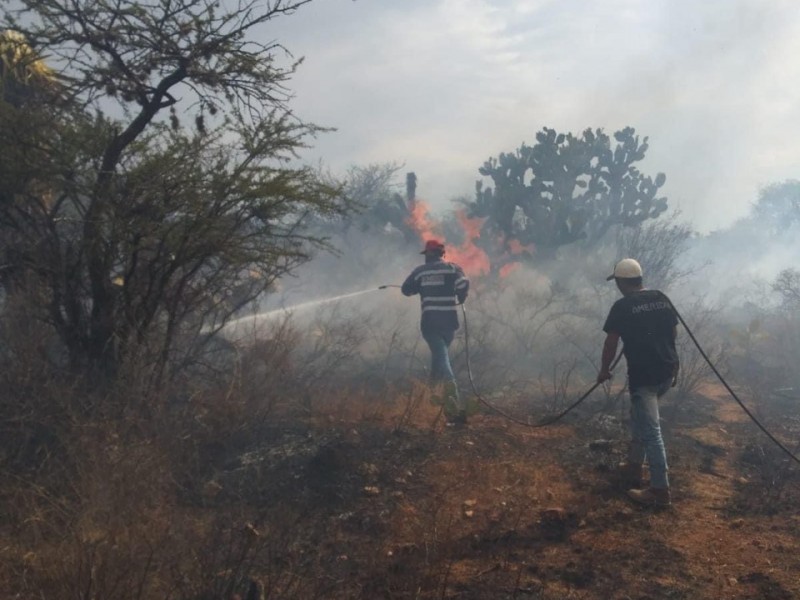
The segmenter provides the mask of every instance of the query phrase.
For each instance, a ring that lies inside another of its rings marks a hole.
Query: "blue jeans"
[[[458,410],[462,410],[455,376],[452,369],[449,356],[449,347],[454,338],[454,332],[439,332],[423,331],[422,334],[430,349],[431,353],[431,381],[436,383],[444,382],[450,398]]]
[[[631,390],[631,429],[632,439],[629,450],[628,458],[629,464],[642,465],[646,456],[649,465],[651,478],[651,488],[669,488],[668,471],[665,448],[661,431],[658,404],[658,399],[670,389],[671,379],[658,385],[642,386]]]

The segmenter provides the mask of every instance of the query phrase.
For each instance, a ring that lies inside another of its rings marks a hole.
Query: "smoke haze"
[[[322,135],[306,159],[321,159],[335,169],[371,162],[401,161],[421,178],[420,194],[436,207],[459,195],[472,195],[478,168],[486,158],[516,148],[544,126],[577,133],[587,127],[603,127],[609,132],[629,124],[652,142],[642,170],[667,173],[665,193],[699,232],[727,227],[744,215],[762,185],[795,176],[800,166],[800,139],[790,134],[800,126],[800,12],[793,1],[636,2],[629,0],[594,3],[584,1],[446,0],[387,2],[329,0],[309,4],[265,36],[277,38],[298,56],[307,56],[291,86],[297,96],[292,106],[300,116],[339,131]]]
[[[646,285],[664,288],[697,324],[710,323],[715,309],[778,301],[769,288],[781,270],[797,264],[800,248],[791,229],[778,235],[756,219],[751,208],[763,186],[797,177],[800,167],[800,140],[786,133],[800,126],[800,31],[800,13],[791,2],[639,2],[620,0],[599,4],[582,1],[448,0],[389,2],[330,0],[306,5],[271,35],[304,61],[291,83],[293,108],[300,117],[338,130],[322,134],[301,159],[320,162],[336,175],[355,165],[402,164],[392,184],[401,193],[404,171],[418,175],[417,199],[426,201],[432,213],[411,213],[419,237],[412,242],[396,230],[349,231],[331,240],[341,254],[318,256],[258,307],[266,312],[400,282],[420,260],[417,243],[442,231],[425,222],[454,211],[453,198],[473,196],[479,168],[487,158],[532,142],[542,126],[576,134],[589,127],[614,131],[630,125],[650,143],[641,171],[667,173],[664,193],[678,213],[661,216],[658,222],[679,223],[693,234],[671,250],[677,260],[663,279],[623,234],[611,235],[599,248],[563,247],[553,262],[534,260],[533,267],[505,268],[498,281],[480,283],[487,270],[469,244],[469,220],[455,218],[466,235],[448,240],[449,258],[473,270],[472,305],[475,335],[483,340],[487,356],[525,357],[536,371],[551,369],[558,356],[580,356],[583,363],[599,351],[602,321],[618,292],[603,280],[615,260],[632,253],[644,262]],[[418,305],[393,289],[322,305],[321,315],[375,325],[376,339],[402,329],[402,342],[410,354],[417,334]],[[510,339],[536,318],[548,322],[531,347],[514,346]],[[705,331],[712,347],[735,327],[744,327],[752,312],[736,312],[735,320]],[[295,322],[314,331],[317,316],[312,307],[290,312]],[[491,311],[499,310],[504,331]],[[535,313],[550,301],[553,308]]]

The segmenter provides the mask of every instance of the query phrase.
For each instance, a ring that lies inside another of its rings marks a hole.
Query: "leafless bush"
[[[403,394],[395,394],[394,398],[402,399],[402,412],[396,419],[395,431],[399,431],[411,425],[422,428],[429,426],[433,428],[437,425],[443,411],[443,404],[434,402],[434,395],[441,397],[442,390],[434,388],[417,380],[409,391]],[[431,413],[436,414],[432,420]]]
[[[68,475],[64,480],[38,473],[35,479],[17,478],[10,490],[14,497],[3,509],[11,511],[18,525],[13,539],[27,547],[28,553],[7,557],[12,577],[18,587],[15,592],[27,597],[96,597],[145,598],[160,591],[159,578],[154,571],[170,552],[169,491],[169,474],[164,455],[147,441],[133,441],[127,432],[112,428],[110,423],[85,425],[80,432],[70,432],[62,442],[64,451],[69,453],[69,460],[58,460]]]
[[[248,412],[238,398],[222,389],[206,391],[208,398],[193,398],[189,408],[174,409],[168,406],[151,421],[137,414],[124,418],[63,411],[66,421],[52,431],[46,457],[24,472],[5,461],[0,467],[0,527],[4,540],[0,553],[0,580],[14,597],[78,598],[87,597],[139,600],[170,597],[182,600],[232,598],[235,592],[243,596],[256,578],[272,598],[314,598],[314,579],[309,577],[291,549],[293,530],[300,515],[265,515],[234,496],[222,504],[213,501],[217,488],[199,485],[208,467],[200,459],[218,444],[227,445],[246,427]],[[119,401],[131,407],[133,401]]]
[[[296,374],[297,382],[301,385],[302,403],[309,410],[314,406],[316,398],[328,391],[342,386],[342,379],[350,373],[354,373],[360,359],[360,349],[366,338],[366,327],[362,318],[337,318],[334,313],[333,317],[316,319],[310,329],[310,337],[305,345],[298,349]]]
[[[429,366],[426,346],[419,330],[418,316],[414,305],[413,318],[409,318],[409,311],[388,311],[382,308],[374,314],[370,313],[363,320],[366,331],[366,339],[362,347],[361,366],[364,372],[358,376],[364,383],[379,387],[392,383],[399,383],[417,376]]]
[[[679,213],[674,213],[671,218],[659,218],[634,227],[622,227],[618,229],[616,243],[618,258],[635,257],[643,267],[648,286],[654,288],[669,288],[689,273],[678,267],[678,260],[686,250],[693,231],[687,224],[679,221]]]
[[[792,390],[799,382],[796,363],[800,350],[800,343],[796,337],[800,332],[800,323],[792,313],[780,310],[773,312],[765,311],[741,324],[732,326],[730,330],[727,360],[731,369],[734,382],[750,390],[754,397],[768,399],[775,390],[789,389],[792,396],[796,393]],[[759,402],[758,409],[765,410],[770,402]]]
[[[739,468],[746,475],[737,482],[736,493],[730,501],[733,511],[752,514],[776,514],[782,512],[794,512],[800,497],[800,475],[789,457],[779,448],[768,440],[760,431],[751,435],[743,441],[739,455]],[[794,443],[788,447],[796,456],[800,450],[800,445]],[[797,429],[795,424],[793,439],[797,438]]]
[[[727,361],[730,366],[729,382],[753,415],[787,448],[796,455],[800,448],[790,440],[796,440],[800,431],[800,395],[797,390],[798,378],[796,361],[799,351],[797,336],[800,331],[795,313],[791,308],[791,298],[782,294],[783,304],[776,308],[763,303],[749,313],[746,321],[730,329]],[[749,512],[772,513],[796,507],[799,488],[795,465],[788,456],[761,432],[755,432],[743,447],[739,464],[747,474],[746,481],[740,485],[733,503],[736,509]]]
[[[785,306],[790,309],[796,308],[800,303],[800,272],[795,269],[786,269],[781,271],[772,286],[773,291],[779,294]]]
[[[574,372],[577,366],[577,359],[569,359],[553,360],[548,378],[543,375],[539,375],[539,384],[541,395],[544,400],[544,407],[548,414],[553,414],[558,413],[565,409],[572,399],[572,389],[570,385]]]
[[[542,290],[529,287],[507,291],[508,301],[489,292],[485,306],[478,305],[477,311],[481,316],[503,332],[502,337],[510,342],[512,352],[518,352],[523,356],[533,356],[537,342],[544,329],[563,314],[560,307],[564,293],[557,287],[552,285]]]
[[[502,382],[507,381],[510,369],[502,339],[497,330],[486,320],[482,318],[479,310],[471,307],[467,311],[468,323],[456,338],[451,348],[451,359],[452,365],[460,381],[468,379],[468,369],[471,369],[473,379],[481,385],[493,387]],[[427,348],[421,353],[427,355]],[[467,331],[469,336],[466,340]]]
[[[775,387],[787,387],[800,388],[800,372],[797,368],[797,362],[800,355],[800,318],[798,318],[798,307],[800,307],[800,271],[789,269],[781,272],[771,288],[777,293],[781,300],[781,305],[777,308],[773,317],[766,320],[765,324],[772,347],[772,353],[776,355],[772,361],[781,366],[782,380]]]
[[[678,309],[694,335],[711,361],[719,368],[723,368],[726,348],[718,334],[718,323],[715,317],[719,314],[719,307],[713,306],[706,303],[705,298],[700,297],[690,304],[682,306]],[[682,397],[690,396],[696,392],[703,382],[713,377],[713,373],[686,331],[679,327],[676,344],[680,362],[680,368],[677,385],[677,390]]]
[[[567,295],[565,291],[539,274],[535,280],[529,272],[503,286],[481,291],[470,305],[468,315],[469,325],[471,360],[474,375],[487,385],[507,385],[522,378],[534,382],[538,380],[538,372],[553,357],[552,337],[560,320],[566,317]]]

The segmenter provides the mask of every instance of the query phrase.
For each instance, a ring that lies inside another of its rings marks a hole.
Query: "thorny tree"
[[[308,259],[312,249],[326,243],[303,227],[310,215],[346,212],[337,187],[321,182],[312,169],[289,166],[297,151],[319,128],[299,121],[289,112],[286,84],[298,64],[277,42],[254,41],[267,38],[273,21],[294,11],[311,0],[218,2],[207,0],[154,0],[147,2],[84,0],[27,0],[6,4],[4,20],[21,40],[47,61],[54,73],[46,86],[26,79],[17,83],[32,89],[16,103],[3,96],[0,125],[3,144],[0,179],[0,225],[5,256],[4,291],[35,289],[45,317],[56,329],[72,368],[112,377],[129,356],[147,361],[156,377],[188,360],[182,349],[195,349],[238,310],[270,287],[276,278]]]

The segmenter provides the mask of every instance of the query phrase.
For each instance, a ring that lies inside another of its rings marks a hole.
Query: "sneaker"
[[[657,488],[649,487],[643,490],[633,489],[627,490],[627,495],[630,499],[638,504],[659,508],[669,507],[671,504],[671,496],[669,488]]]

